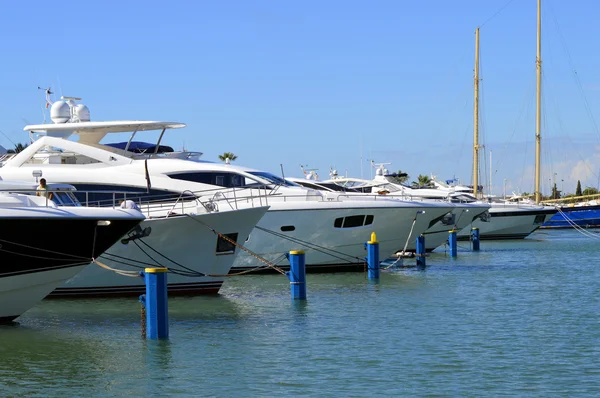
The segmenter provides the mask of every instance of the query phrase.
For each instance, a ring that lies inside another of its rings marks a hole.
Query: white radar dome
[[[74,108],[73,112],[76,119],[77,119],[81,122],[89,122],[90,120],[90,113],[89,109],[86,105],[82,104],[77,104]]]
[[[376,171],[376,175],[378,176],[382,176],[383,174],[383,170],[380,168],[379,167]]]
[[[61,123],[65,123],[69,121],[71,114],[70,107],[68,103],[64,101],[57,101],[52,104],[50,113],[52,121],[57,124]]]

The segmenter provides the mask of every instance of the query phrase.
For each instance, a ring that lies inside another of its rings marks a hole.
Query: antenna
[[[53,103],[52,98],[51,100],[51,95],[54,94],[51,90],[51,87],[45,88],[38,86],[38,90],[43,90],[45,94],[45,105],[42,105],[41,107],[43,119],[43,124],[47,124],[45,123],[47,122],[45,109],[48,109]]]
[[[318,179],[318,174],[315,172],[319,170],[316,168],[307,168],[308,165],[300,165],[300,167],[307,179],[319,180]]]
[[[363,179],[363,137],[361,132],[360,150],[360,159],[361,175],[361,179]]]

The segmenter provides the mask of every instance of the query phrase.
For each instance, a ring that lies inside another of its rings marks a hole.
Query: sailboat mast
[[[478,194],[478,167],[479,163],[478,152],[479,147],[478,143],[479,129],[479,123],[478,119],[479,111],[478,112],[479,104],[479,28],[477,28],[475,32],[475,56],[474,79],[474,128],[473,151],[473,194],[476,198]]]
[[[541,0],[538,0],[537,15],[537,45],[536,68],[536,143],[535,178],[535,195],[536,205],[541,201],[541,193],[540,189],[541,181],[541,166],[540,168],[541,160],[541,78],[542,74],[541,45]]]

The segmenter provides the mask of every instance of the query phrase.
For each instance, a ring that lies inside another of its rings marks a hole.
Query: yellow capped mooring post
[[[306,300],[306,276],[305,255],[304,251],[299,250],[297,251],[290,251],[287,256],[290,263],[290,271],[286,273],[290,281],[291,296],[293,300]]]
[[[448,241],[450,249],[450,256],[453,257],[457,257],[457,231],[455,230],[450,230],[449,232],[449,236]]]
[[[371,236],[371,240],[365,244],[367,251],[367,256],[366,260],[368,265],[368,279],[379,279],[380,270],[379,259],[379,243],[377,240],[376,233],[372,232]]]
[[[139,297],[146,310],[146,335],[148,339],[167,339],[169,335],[168,327],[167,278],[168,268],[146,268],[143,273],[146,286],[146,294]]]
[[[417,266],[424,266],[426,265],[426,261],[425,257],[426,255],[425,236],[421,234],[416,239],[416,260]]]
[[[474,226],[471,230],[472,248],[473,251],[479,251],[480,249],[480,233],[479,228],[475,227]]]

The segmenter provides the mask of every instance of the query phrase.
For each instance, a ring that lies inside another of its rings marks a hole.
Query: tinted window
[[[248,173],[262,178],[270,182],[271,183],[278,185],[289,186],[298,186],[298,184],[288,181],[280,177],[273,174],[267,172],[257,171],[249,171]]]
[[[358,216],[353,216],[345,217],[343,225],[343,228],[349,228],[363,226],[365,217],[364,215],[360,215]]]
[[[322,189],[321,187],[314,184],[304,182],[300,182],[299,184],[304,187],[313,189],[317,190],[321,190]]]
[[[371,225],[374,220],[374,215],[358,215],[356,216],[351,216],[343,218],[337,218],[334,222],[334,228],[349,228],[360,227],[364,225]]]
[[[290,231],[294,231],[295,230],[295,226],[291,226],[292,225],[288,226],[283,226],[281,227],[281,231],[286,232]]]
[[[168,175],[170,178],[193,182],[206,184],[219,186],[228,188],[235,187],[240,187],[245,185],[249,185],[256,182],[251,180],[247,181],[247,179],[239,174],[227,172],[210,171],[212,172],[189,172],[172,174]]]
[[[235,250],[235,244],[227,240],[220,236],[219,235],[217,242],[216,250],[216,254],[233,254]],[[224,234],[224,236],[228,238],[237,243],[238,233],[234,233],[230,234]]]
[[[333,191],[346,192],[360,192],[360,191],[356,189],[343,187],[334,183],[319,183],[320,185]]]

